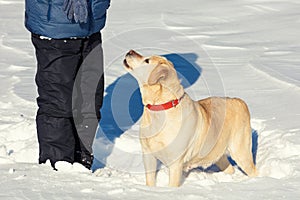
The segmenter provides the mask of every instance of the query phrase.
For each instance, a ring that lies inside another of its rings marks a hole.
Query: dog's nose
[[[127,56],[132,56],[137,54],[134,50],[130,50],[126,55]]]
[[[136,52],[137,51],[131,50],[125,55],[127,56],[131,56],[137,58],[142,58],[143,56]]]

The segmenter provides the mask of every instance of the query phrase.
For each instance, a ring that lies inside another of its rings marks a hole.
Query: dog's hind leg
[[[230,163],[226,154],[224,154],[215,164],[217,165],[220,170],[221,171],[222,171],[227,174],[233,174],[235,170],[234,169],[234,168]]]
[[[246,127],[245,127],[244,131],[233,136],[233,141],[232,139],[230,147],[229,149],[231,157],[232,157],[240,168],[250,177],[254,177],[258,175],[255,165],[253,161],[252,148],[252,141],[251,130],[250,125]]]

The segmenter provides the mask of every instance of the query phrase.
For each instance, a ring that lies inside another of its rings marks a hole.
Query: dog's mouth
[[[129,65],[127,59],[131,60],[129,61],[134,60],[139,60],[143,59],[143,56],[139,54],[133,50],[130,50],[126,55],[124,60],[123,63],[126,68],[130,70],[133,70],[133,67]]]
[[[126,57],[123,61],[124,66],[128,69],[131,70],[133,70],[131,66],[129,66],[129,64],[127,62]]]

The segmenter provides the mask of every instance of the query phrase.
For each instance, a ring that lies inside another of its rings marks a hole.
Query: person
[[[90,170],[93,162],[93,155],[92,146],[98,124],[101,117],[100,109],[102,104],[104,86],[103,63],[103,56],[101,36],[101,31],[105,25],[107,10],[110,5],[110,0],[25,0],[25,26],[31,33],[31,38],[35,51],[37,62],[37,69],[35,79],[37,87],[38,93],[37,101],[38,107],[36,118],[36,124],[39,147],[39,164],[45,163],[48,159],[55,170],[55,163],[59,161],[66,161],[70,163],[79,162]]]

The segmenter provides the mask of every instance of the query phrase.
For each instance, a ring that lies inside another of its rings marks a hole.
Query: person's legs
[[[79,162],[89,168],[91,167],[93,158],[93,152],[92,147],[98,124],[100,118],[100,109],[102,105],[103,97],[104,85],[103,62],[103,53],[101,43],[101,33],[96,33],[88,38],[83,40],[83,45],[82,54],[84,59],[77,76],[75,81],[73,99],[78,102],[72,104],[76,107],[73,107],[75,123],[77,128],[78,138],[77,142],[79,143],[79,150],[77,147],[77,156],[75,156],[75,161]]]
[[[81,40],[53,40],[41,39],[37,36],[33,35],[32,40],[36,50],[37,64],[36,82],[39,96],[37,97],[38,109],[36,120],[39,146],[39,163],[44,163],[49,159],[53,167],[56,161],[67,161],[71,163],[74,163],[75,141],[76,130],[75,128],[72,115],[72,91],[76,74],[78,70],[81,59]]]
[[[83,86],[82,87],[83,89],[90,88],[90,90],[84,90],[85,95],[92,97],[95,96],[95,102],[91,101],[90,104],[91,107],[86,107],[84,112],[92,112],[93,107],[92,105],[94,102],[94,108],[98,121],[100,121],[101,115],[100,110],[102,106],[103,101],[104,85],[104,64],[102,44],[101,33],[96,33],[91,36],[84,42],[83,55],[84,61],[82,64],[82,69],[84,73],[83,76],[84,77],[82,82]],[[88,98],[85,99],[88,100]]]

